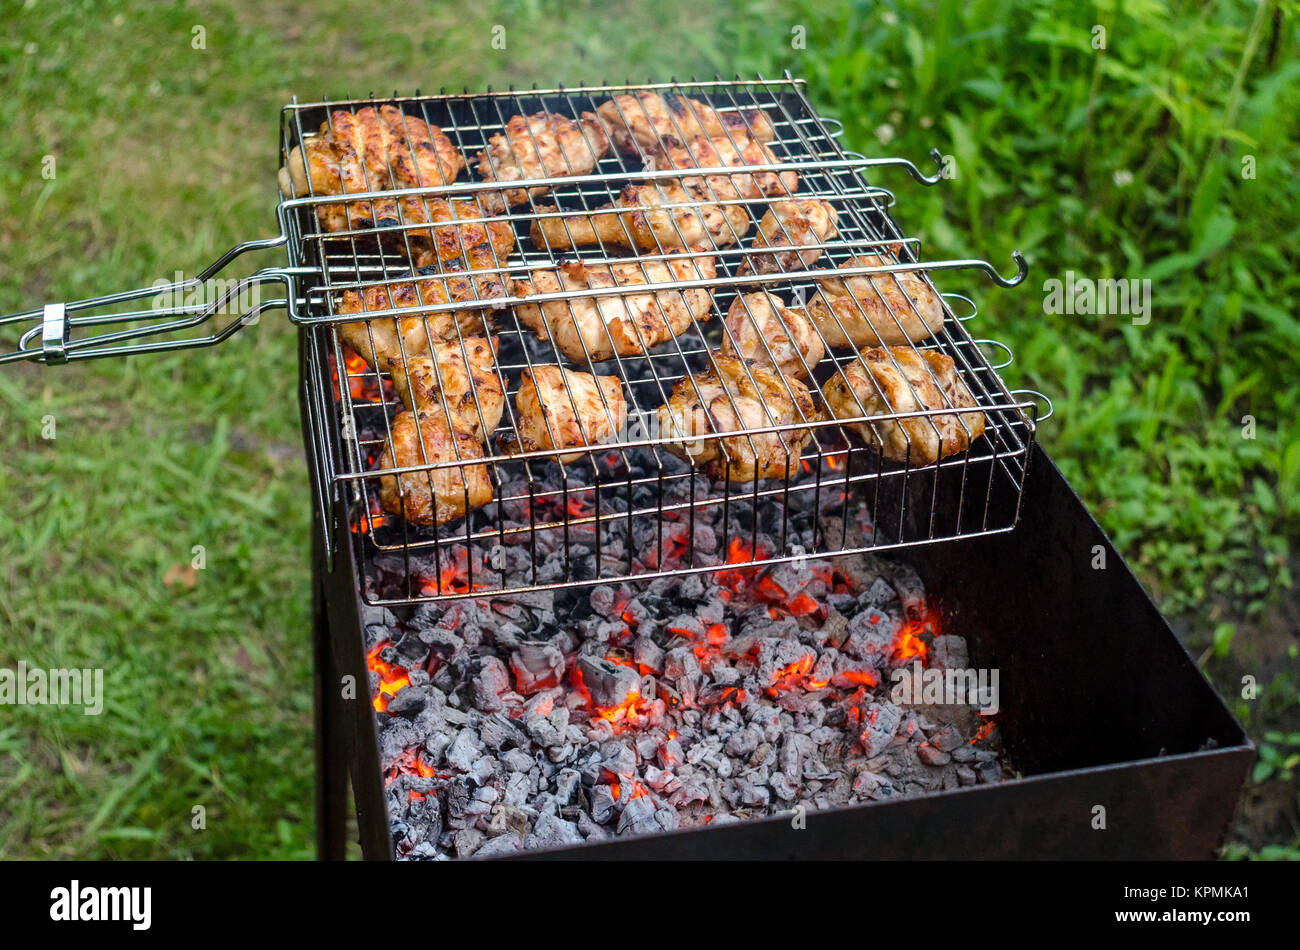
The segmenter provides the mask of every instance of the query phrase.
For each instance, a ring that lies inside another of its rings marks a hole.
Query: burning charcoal
[[[652,761],[659,746],[659,741],[656,736],[649,734],[637,736],[634,743],[635,749],[638,757],[638,761]]]
[[[939,728],[933,738],[934,745],[944,752],[952,752],[964,745],[964,740],[958,729],[950,723]]]
[[[469,772],[482,751],[482,744],[477,734],[473,728],[465,728],[460,731],[445,754],[446,761],[449,766],[461,772]]]
[[[868,757],[880,754],[894,737],[901,723],[902,713],[899,708],[891,704],[872,703],[865,711],[864,726],[860,739]]]
[[[534,846],[542,848],[560,848],[584,843],[584,839],[577,824],[549,815],[541,815],[533,828],[533,835],[537,839]]]
[[[597,743],[605,741],[613,736],[613,726],[608,720],[599,717],[591,720],[589,729],[586,734],[588,741]]]
[[[813,742],[806,736],[795,733],[785,735],[780,751],[779,760],[781,768],[788,780],[797,784],[802,779],[804,758],[812,752]]]
[[[709,675],[715,683],[721,686],[734,686],[741,678],[741,673],[733,667],[729,666],[724,663],[717,663],[711,669]]]
[[[897,601],[898,595],[892,586],[882,578],[876,578],[860,597],[861,602],[884,610]]]
[[[567,805],[573,799],[573,794],[579,783],[580,777],[578,771],[572,768],[563,768],[556,777],[556,784],[555,799],[562,805]]]
[[[819,689],[830,682],[835,672],[835,664],[839,654],[834,648],[828,648],[822,652],[808,676],[809,685]]]
[[[411,723],[406,719],[398,717],[387,717],[381,725],[379,739],[381,759],[392,760],[398,758],[406,748],[418,744],[419,737]]]
[[[487,837],[483,832],[473,828],[463,828],[456,831],[454,835],[454,846],[458,857],[463,858],[471,856],[482,846]]]
[[[610,839],[610,833],[598,824],[584,812],[579,812],[577,823],[579,830],[585,837],[587,841],[598,841]]]
[[[921,761],[927,765],[936,767],[947,765],[952,759],[951,755],[928,742],[922,742],[917,749],[917,754]]]
[[[848,635],[847,629],[848,618],[837,610],[832,609],[818,632],[828,646],[839,649]]]
[[[593,790],[591,812],[592,819],[600,824],[607,823],[613,815],[615,808],[615,800],[610,785],[597,785]]]
[[[836,671],[831,680],[832,685],[841,689],[853,689],[859,686],[874,687],[879,684],[880,679],[875,660],[855,660],[841,654],[836,661]]]
[[[535,763],[531,756],[518,749],[512,749],[503,754],[501,761],[503,765],[511,772],[527,772]]]
[[[967,641],[964,637],[956,635],[942,635],[934,638],[931,647],[931,660],[934,667],[942,669],[968,669],[970,664]]]
[[[394,645],[399,665],[409,668],[420,665],[429,655],[429,648],[415,630],[403,635]]]
[[[522,839],[512,834],[506,834],[493,838],[489,838],[473,855],[477,858],[485,858],[512,854],[522,849]]]
[[[681,701],[688,705],[693,704],[698,683],[701,673],[699,663],[693,651],[686,647],[678,647],[669,651],[666,656],[664,666],[664,676],[671,681],[681,696]]]
[[[795,800],[799,791],[792,785],[784,773],[775,771],[770,777],[768,783],[774,794],[784,802],[791,802]]]
[[[594,704],[599,707],[607,709],[620,706],[627,702],[630,696],[639,691],[640,678],[635,669],[616,664],[602,657],[582,656],[577,660],[577,668],[581,673],[583,682],[590,693]]]
[[[480,737],[487,748],[499,750],[508,743],[518,743],[522,738],[513,721],[499,712],[484,719],[480,725]]]
[[[504,799],[506,804],[517,806],[524,804],[532,790],[530,779],[528,774],[521,771],[515,771],[509,775],[506,784]]]
[[[982,762],[976,767],[976,771],[978,780],[981,784],[995,784],[1001,781],[1001,769],[996,761]]]
[[[725,748],[728,755],[739,757],[750,755],[763,742],[764,736],[762,729],[755,725],[751,724],[744,729],[734,734],[727,740]]]
[[[640,669],[656,673],[662,673],[665,653],[651,638],[639,635],[634,644],[633,660]]]
[[[789,639],[769,639],[762,640],[759,652],[759,667],[757,678],[759,685],[765,688],[773,686],[787,678],[802,679],[812,668],[817,659],[815,651],[803,644]]]
[[[958,782],[961,786],[971,786],[976,784],[977,780],[977,775],[974,769],[965,765],[961,765],[956,768],[956,774]]]
[[[698,617],[690,614],[679,614],[665,625],[665,633],[683,637],[690,640],[701,641],[705,638],[705,626]]]
[[[629,777],[635,774],[637,762],[636,754],[632,747],[619,740],[612,740],[604,743],[601,748],[601,763],[604,769],[620,777]]]
[[[562,741],[562,735],[548,718],[544,716],[535,716],[528,720],[526,727],[529,736],[540,745],[544,747],[553,745]]]
[[[499,695],[509,690],[511,685],[508,670],[498,657],[490,656],[483,659],[479,673],[474,677],[472,690],[474,705],[485,712],[495,712],[505,708]]]
[[[409,686],[397,693],[391,700],[386,711],[392,716],[400,716],[413,721],[424,708],[428,700],[428,693],[426,689]]]
[[[890,616],[875,608],[869,608],[852,617],[848,622],[848,636],[842,647],[845,652],[861,659],[884,658],[891,656],[897,629],[897,625]]]
[[[680,597],[685,600],[692,601],[703,600],[705,596],[705,585],[704,578],[698,574],[693,574],[682,577],[678,592]]]
[[[483,755],[475,761],[470,773],[477,783],[484,784],[489,782],[498,774],[498,761],[490,755]]]
[[[655,804],[646,794],[629,799],[619,818],[616,833],[620,835],[627,834],[636,835],[654,833],[662,830],[655,821]]]
[[[658,751],[657,760],[660,767],[669,770],[673,769],[682,764],[684,760],[684,755],[682,747],[676,739],[670,739],[661,745]]]
[[[549,644],[522,644],[519,649],[511,654],[511,664],[516,680],[516,690],[522,695],[531,695],[541,690],[556,686],[561,680],[564,670],[564,659],[559,650]]]
[[[612,587],[606,586],[599,586],[593,588],[590,594],[590,605],[595,612],[608,619],[616,619],[621,612],[628,597],[625,590],[619,591]]]

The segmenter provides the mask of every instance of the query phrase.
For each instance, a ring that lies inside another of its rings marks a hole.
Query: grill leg
[[[328,606],[325,596],[325,552],[322,532],[323,522],[317,506],[312,504],[312,615],[316,790],[315,803],[317,854],[319,860],[343,860],[346,856],[346,835],[348,770],[345,748],[342,700],[340,692],[341,676],[334,660]],[[300,377],[306,370],[306,333],[300,332]],[[300,411],[303,417],[303,432],[308,433],[306,398],[300,386]],[[308,469],[313,472],[310,459],[314,447],[307,445]]]
[[[316,795],[317,850],[319,860],[343,860],[346,855],[347,773],[340,692],[341,677],[333,660],[327,607],[320,575],[323,551],[317,549],[313,557],[313,620]],[[313,530],[314,547],[321,547],[319,530]]]

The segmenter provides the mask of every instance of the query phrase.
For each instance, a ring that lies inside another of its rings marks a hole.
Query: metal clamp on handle
[[[66,313],[66,305],[62,303],[44,305],[42,321],[42,360],[47,364],[62,364],[68,362],[67,350],[70,334]]]
[[[290,306],[296,293],[292,274],[269,268],[234,282],[215,300],[142,309],[103,311],[123,303],[166,295],[178,300],[201,287],[232,260],[245,252],[279,246],[287,239],[283,236],[238,244],[194,278],[70,302],[48,304],[38,309],[0,316],[0,334],[13,325],[19,329],[17,348],[7,353],[0,347],[0,364],[26,359],[52,365],[76,360],[206,346],[222,342],[265,311]],[[260,294],[230,322],[203,336],[178,335],[216,317],[251,289],[267,283],[279,283],[285,287],[285,297],[262,301]]]

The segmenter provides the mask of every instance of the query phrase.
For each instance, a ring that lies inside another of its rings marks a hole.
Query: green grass
[[[809,78],[813,101],[845,122],[845,142],[864,153],[921,156],[934,144],[955,158],[958,176],[929,190],[889,173],[904,226],[924,239],[927,256],[982,256],[1007,272],[1013,247],[1031,258],[1031,280],[1019,289],[999,291],[976,273],[947,275],[941,286],[977,299],[976,334],[1005,340],[1018,355],[1008,381],[1049,392],[1058,411],[1041,438],[1231,697],[1243,672],[1267,685],[1266,701],[1235,703],[1255,734],[1295,732],[1297,709],[1292,538],[1300,521],[1300,331],[1295,254],[1299,218],[1297,4],[1101,4],[1096,9],[1014,0],[885,5],[832,2],[706,7],[684,4],[393,4],[360,13],[318,3],[283,12],[246,1],[167,6],[143,2],[4,3],[0,58],[0,312],[140,285],[206,264],[234,242],[272,232],[277,109],[290,97],[587,79],[791,70]],[[0,665],[103,666],[110,703],[104,714],[6,708],[0,720],[0,857],[294,857],[311,853],[312,781],[307,557],[310,505],[298,429],[294,332],[275,314],[217,350],[55,367],[5,367],[0,381]],[[1042,281],[1065,274],[1153,280],[1152,322],[1044,314]],[[1297,845],[1295,774],[1275,768],[1251,792],[1283,802],[1274,820],[1244,829],[1234,854],[1275,855]],[[206,548],[207,566],[184,583],[194,544]],[[507,27],[507,50],[490,48],[492,25]],[[1091,48],[1093,25],[1107,27],[1106,51]],[[40,177],[44,155],[56,156],[55,180]],[[207,829],[191,828],[193,806],[206,808]],[[194,25],[205,27],[206,50],[191,48]],[[1256,418],[1256,439],[1241,438],[1244,415]],[[805,26],[806,49],[793,48],[791,27]],[[44,417],[54,416],[57,438],[41,438]],[[1241,177],[1245,155],[1255,156],[1255,179]]]

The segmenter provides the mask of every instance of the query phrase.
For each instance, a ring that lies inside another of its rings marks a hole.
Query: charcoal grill
[[[372,706],[340,695],[340,681],[367,682],[363,621],[376,608],[626,581],[734,566],[692,544],[695,519],[711,508],[722,531],[757,533],[759,511],[776,502],[789,511],[803,498],[816,512],[867,497],[878,528],[868,549],[821,531],[814,550],[792,550],[780,531],[772,546],[747,545],[752,567],[811,557],[904,548],[970,638],[974,661],[1007,671],[1002,728],[1024,779],[910,800],[839,809],[810,816],[805,831],[780,818],[586,846],[556,856],[861,857],[1209,857],[1220,842],[1253,752],[1249,742],[1033,437],[1051,405],[1037,392],[1009,389],[998,374],[1012,359],[1006,347],[968,332],[977,309],[968,297],[946,293],[944,329],[923,344],[952,357],[987,421],[987,434],[965,452],[926,466],[888,462],[843,434],[842,425],[941,414],[944,409],[802,423],[814,433],[797,476],[763,483],[709,482],[650,433],[627,432],[575,463],[561,464],[558,451],[488,455],[494,502],[461,522],[427,529],[382,515],[377,500],[380,476],[419,478],[437,466],[376,468],[397,402],[389,378],[350,359],[339,337],[338,294],[352,287],[411,280],[409,259],[398,250],[421,225],[400,222],[344,233],[321,230],[314,210],[339,198],[313,194],[280,201],[277,236],[241,244],[189,280],[0,317],[0,332],[18,329],[18,343],[0,359],[50,363],[219,344],[270,310],[283,309],[300,328],[301,408],[314,500],[314,585],[319,849],[322,857],[343,856],[347,785],[352,786],[363,853],[372,859],[393,857]],[[942,180],[901,158],[870,158],[841,148],[838,124],[813,110],[800,80],[784,78],[586,87],[290,104],[281,115],[280,160],[332,111],[388,102],[437,126],[470,157],[513,115],[546,110],[574,116],[615,93],[651,89],[691,96],[724,111],[763,109],[777,131],[772,147],[783,164],[699,169],[700,174],[792,170],[800,175],[799,197],[823,197],[839,210],[840,230],[814,267],[742,278],[738,266],[753,251],[749,241],[709,253],[718,260],[718,277],[637,285],[648,292],[707,285],[714,290],[714,316],[644,356],[595,367],[622,377],[632,413],[644,419],[685,375],[703,369],[725,330],[717,316],[749,285],[811,297],[820,278],[861,274],[883,283],[902,273],[978,270],[1003,287],[1021,283],[1028,268],[1017,252],[1010,277],[980,259],[928,260],[893,218],[894,195],[865,176],[894,168],[927,186]],[[681,176],[682,172],[651,170],[615,152],[588,175],[509,182],[512,188],[548,185],[566,214],[590,214],[630,181]],[[509,297],[500,298],[498,369],[511,407],[522,369],[566,360],[516,322]],[[509,216],[520,236],[513,256],[481,274],[519,274],[567,255],[598,263],[621,258],[602,245],[562,255],[527,241],[528,223],[549,214],[532,201]],[[242,254],[284,246],[289,262],[228,283],[211,299],[139,310],[142,300],[197,292]],[[644,564],[628,542],[636,525],[687,526],[686,549],[671,569]],[[562,550],[564,571],[554,578],[508,576],[493,569],[494,549]],[[464,181],[390,192],[359,191],[348,198],[464,196],[501,187],[491,182]],[[897,263],[845,269],[836,266],[861,252],[891,256]],[[371,320],[466,306],[451,305],[367,312]],[[813,375],[824,382],[846,358],[828,354]],[[641,259],[694,259],[700,252],[659,249]],[[618,293],[613,290],[566,291],[530,302]],[[1106,549],[1110,570],[1091,570],[1095,546]],[[1092,825],[1096,805],[1107,808],[1109,832]],[[757,220],[766,201],[740,201]],[[510,507],[534,513],[526,520],[506,517]]]
[[[313,194],[280,200],[278,236],[239,245],[193,279],[0,317],[23,330],[18,347],[0,360],[32,359],[50,363],[219,343],[272,309],[283,308],[306,335],[307,418],[327,557],[337,555],[336,524],[350,524],[349,542],[401,560],[405,585],[380,591],[372,576],[362,589],[371,604],[411,604],[458,597],[466,591],[536,590],[668,573],[637,561],[632,545],[610,543],[642,526],[694,521],[701,510],[720,510],[724,549],[767,502],[805,495],[816,508],[870,494],[879,527],[871,546],[879,551],[1013,529],[1020,505],[994,506],[996,496],[1020,497],[1044,397],[1031,391],[1010,391],[998,373],[1012,361],[1008,348],[967,331],[977,308],[965,295],[944,294],[945,324],[937,336],[919,345],[949,354],[985,416],[986,433],[967,450],[928,465],[890,462],[844,435],[846,425],[936,417],[943,409],[879,413],[714,433],[747,437],[799,428],[812,431],[796,476],[742,484],[721,480],[699,491],[696,467],[665,452],[666,437],[652,426],[655,410],[684,376],[704,370],[727,330],[720,318],[740,290],[761,288],[811,300],[819,278],[865,275],[876,285],[897,276],[974,269],[1007,288],[1024,280],[1028,266],[1017,251],[1011,277],[976,259],[925,260],[918,239],[907,236],[891,215],[894,193],[867,182],[867,172],[899,168],[926,186],[941,181],[942,158],[929,176],[903,158],[870,158],[841,148],[838,123],[816,114],[799,79],[784,77],[394,98],[396,106],[440,128],[470,160],[511,117],[545,110],[575,117],[618,93],[648,89],[688,96],[727,113],[761,109],[777,133],[769,145],[781,163],[700,170],[704,172],[797,171],[797,197],[826,199],[839,212],[839,237],[820,243],[822,258],[802,270],[743,276],[737,270],[755,251],[749,238],[723,249],[643,252],[636,261],[717,259],[717,277],[638,284],[649,293],[709,286],[714,291],[713,320],[694,320],[685,333],[638,358],[621,357],[595,364],[595,372],[620,376],[628,401],[629,426],[619,437],[566,466],[555,449],[504,455],[491,440],[486,458],[494,501],[464,519],[428,529],[380,512],[380,477],[393,476],[405,485],[466,461],[380,467],[379,457],[392,442],[391,414],[399,405],[388,376],[347,355],[336,326],[357,316],[338,313],[338,298],[349,289],[411,281],[411,235],[429,226],[400,220],[341,232],[322,229],[315,212],[338,196]],[[513,256],[467,275],[506,277],[575,256],[589,265],[628,259],[602,244],[572,252],[536,246],[526,238],[531,221],[561,215],[590,215],[629,182],[683,177],[680,170],[647,169],[644,161],[611,151],[590,175],[510,181],[512,189],[550,184],[561,212],[539,211],[537,198],[507,216],[519,235]],[[507,399],[501,432],[511,432],[520,373],[540,364],[566,364],[553,343],[539,343],[508,309],[519,297],[491,301],[499,314],[497,367]],[[242,253],[285,246],[290,264],[231,282],[211,300],[173,307],[122,310],[121,304],[199,291]],[[281,113],[281,160],[337,110],[381,105],[372,99],[292,103]],[[507,577],[492,568],[504,547],[565,547],[564,572],[560,577]],[[754,564],[848,551],[843,538],[819,535],[816,550],[792,549],[784,535],[764,550],[748,538]],[[493,181],[463,181],[417,188],[354,193],[351,198],[464,196],[501,189]],[[671,570],[713,571],[726,566],[725,559],[698,550],[688,529],[685,561]],[[814,374],[813,390],[857,354],[827,349]],[[467,308],[454,303],[366,312],[368,320]],[[529,303],[617,295],[615,287],[532,295]],[[756,223],[772,199],[739,197],[716,202],[743,205]],[[941,509],[934,500],[948,482],[959,486],[957,505]],[[839,267],[861,253],[896,262],[873,267]],[[567,553],[577,531],[589,533],[590,558]],[[919,520],[900,504],[905,500],[925,511]],[[267,288],[283,289],[283,296],[261,299]],[[524,507],[528,517],[506,517]]]

